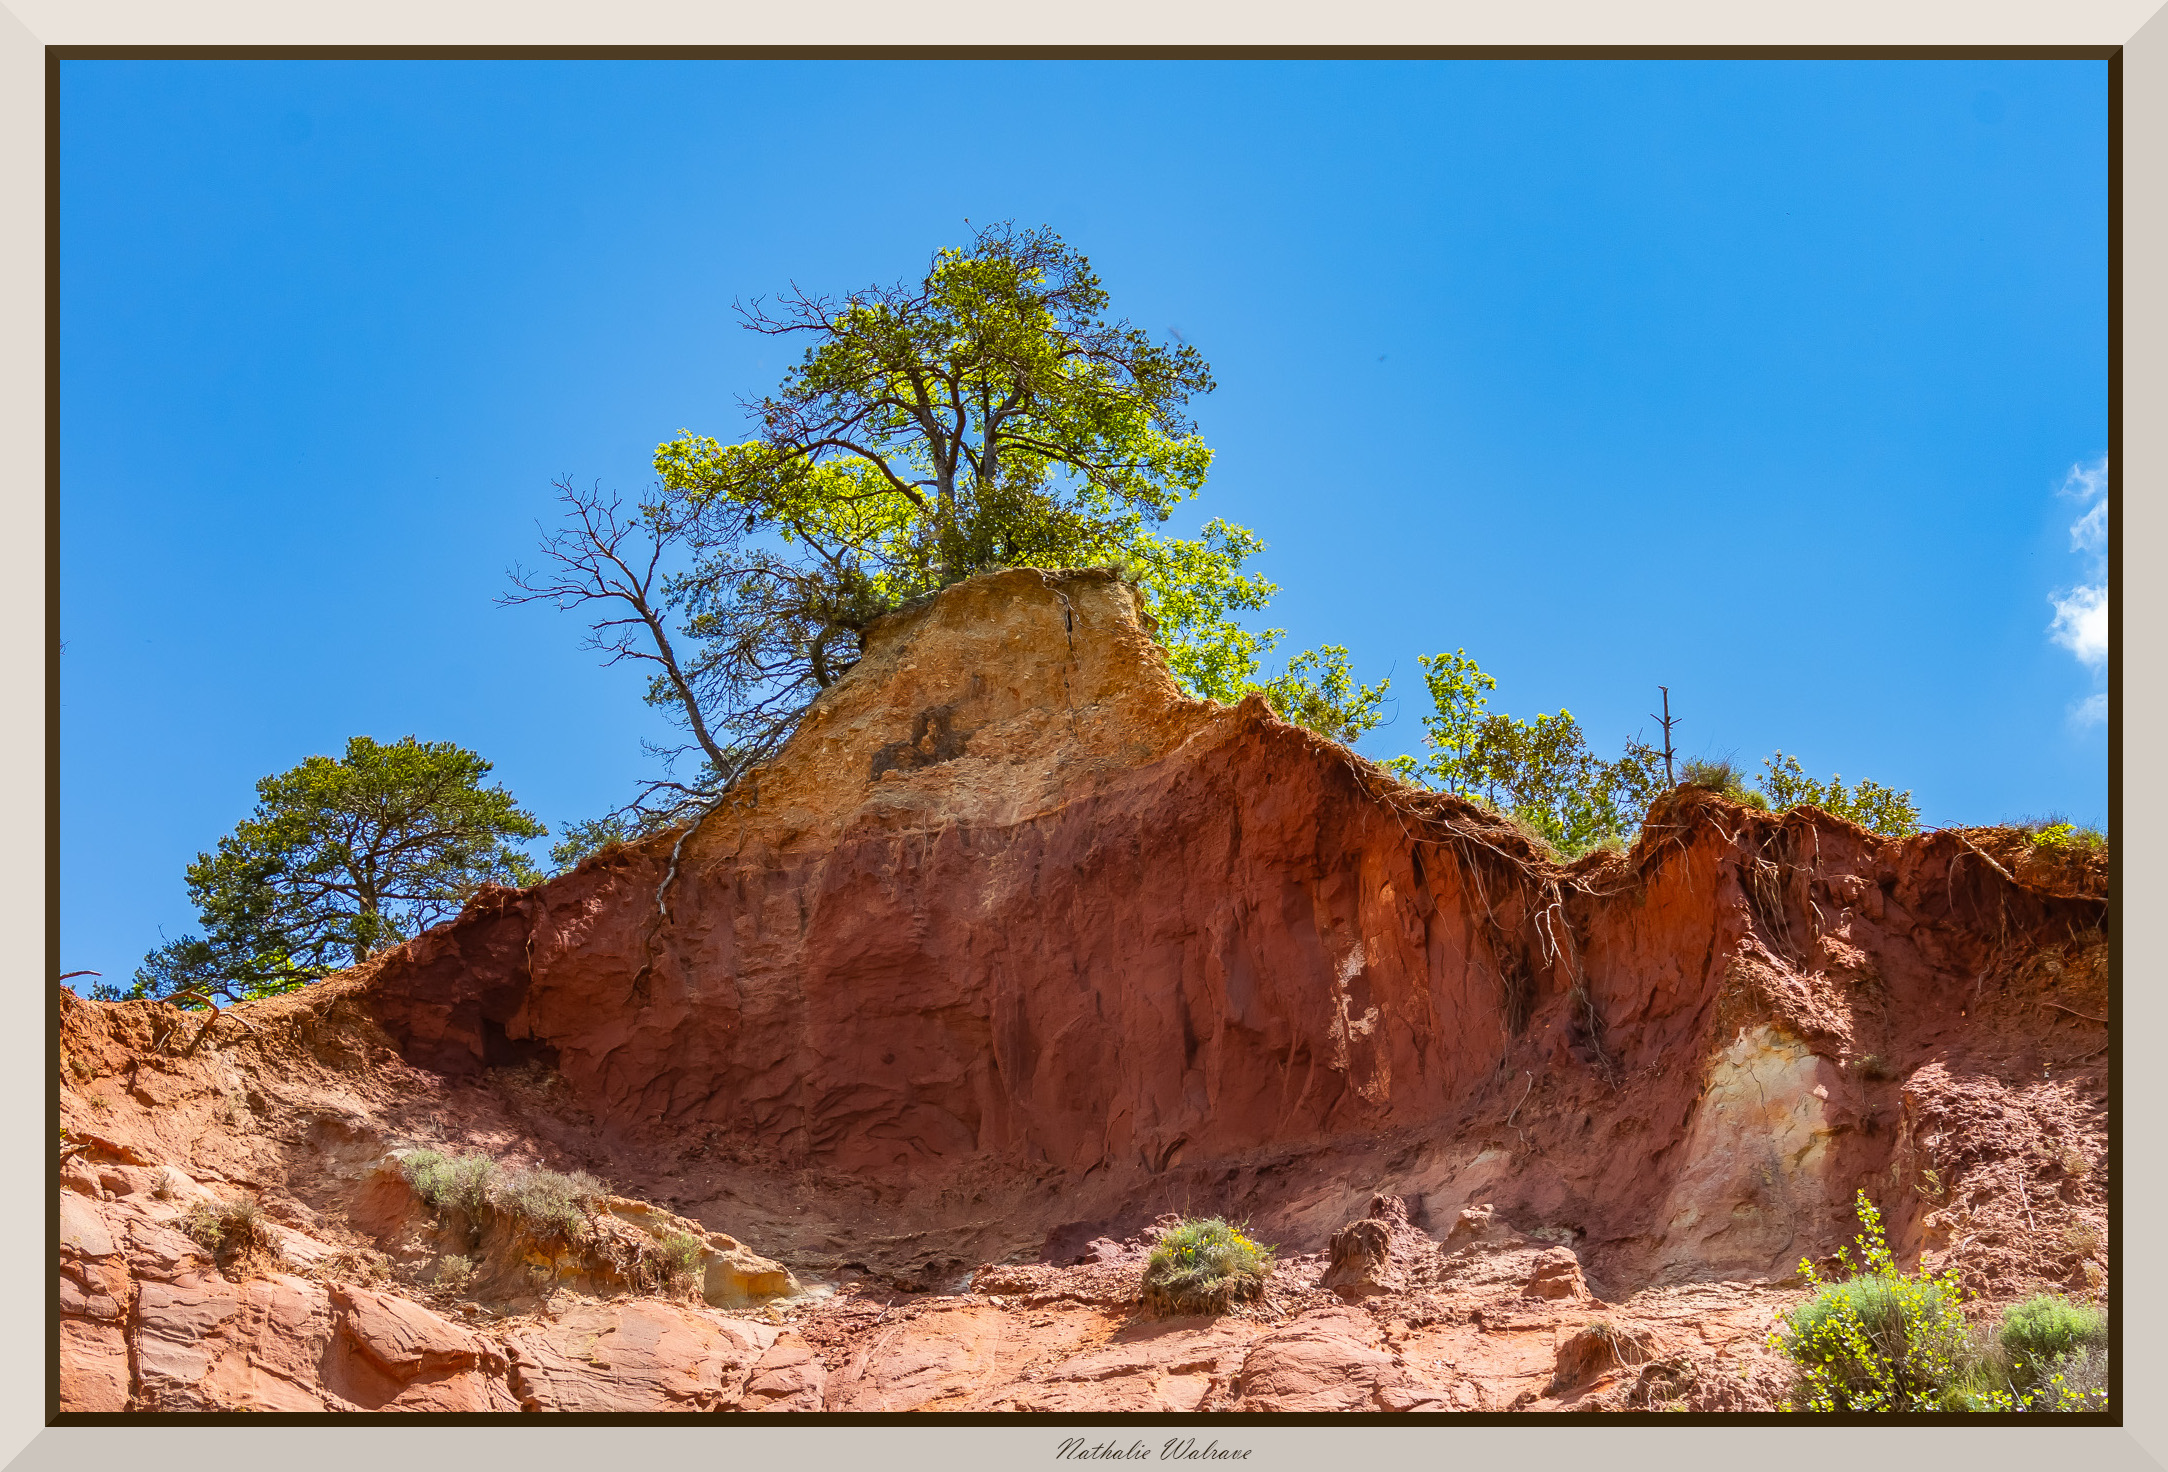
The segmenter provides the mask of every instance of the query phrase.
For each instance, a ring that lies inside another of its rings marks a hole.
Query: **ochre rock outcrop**
[[[1901,1256],[1955,1263],[1989,1302],[2045,1284],[2083,1294],[2105,1281],[2106,875],[2096,857],[2043,852],[2006,830],[1941,831],[1893,842],[1807,808],[1770,816],[1688,788],[1659,804],[1633,848],[1555,865],[1511,824],[1459,799],[1418,792],[1250,700],[1232,709],[1181,697],[1127,586],[1108,573],[1012,571],[975,578],[875,626],[864,661],[822,696],[791,743],[696,829],[609,851],[533,891],[486,890],[455,920],[346,975],[224,1018],[192,1055],[170,1007],[63,1001],[63,1103],[86,1228],[62,1341],[83,1408],[211,1403],[221,1335],[284,1345],[243,1355],[329,1407],[600,1408],[578,1355],[599,1344],[642,1409],[1463,1409],[1767,1405],[1757,1344],[1798,1263],[1850,1239],[1856,1188],[1880,1201]],[[417,1276],[456,1245],[383,1160],[417,1144],[599,1173],[625,1194],[613,1220],[668,1222],[797,1273],[755,1293],[671,1302],[485,1247],[470,1326],[403,1358],[356,1293],[428,1295]],[[1146,1225],[1170,1210],[1241,1218],[1283,1250],[1269,1309],[1212,1323],[1133,1321]],[[325,1259],[383,1257],[376,1284],[342,1285],[341,1266],[226,1284],[159,1218],[154,1165],[253,1195]]]

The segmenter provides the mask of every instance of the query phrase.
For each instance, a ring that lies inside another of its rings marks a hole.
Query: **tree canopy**
[[[128,988],[100,987],[103,997],[162,997],[189,990],[236,1000],[288,991],[406,939],[453,913],[484,881],[528,885],[540,878],[514,841],[543,837],[547,831],[501,787],[482,786],[492,764],[452,743],[423,743],[410,736],[387,745],[361,735],[350,739],[343,757],[312,756],[294,768],[259,781],[256,811],[186,869],[187,892],[200,911],[203,934],[185,936],[150,953]]]
[[[1385,764],[1404,781],[1473,798],[1513,816],[1567,857],[1630,840],[1639,829],[1652,802],[1675,787],[1661,750],[1636,737],[1625,741],[1619,758],[1607,761],[1594,754],[1579,723],[1567,709],[1522,720],[1488,709],[1497,681],[1461,650],[1419,657],[1434,710],[1423,719],[1425,756],[1401,756]],[[1839,777],[1824,785],[1806,777],[1797,759],[1778,752],[1766,761],[1755,792],[1728,761],[1690,760],[1683,769],[1685,783],[1713,788],[1739,802],[1780,811],[1806,803],[1893,837],[1918,831],[1920,816],[1910,796],[1865,779],[1848,791]]]
[[[1252,530],[1215,518],[1189,539],[1163,530],[1179,506],[1199,494],[1213,459],[1187,409],[1214,381],[1200,352],[1108,316],[1109,295],[1087,260],[1049,230],[998,225],[934,254],[922,279],[830,297],[793,291],[738,308],[745,328],[805,346],[772,393],[740,401],[755,434],[735,443],[686,430],[656,448],[654,490],[636,504],[559,482],[568,519],[544,540],[545,567],[513,573],[512,603],[542,601],[590,614],[590,648],[650,670],[647,699],[673,716],[689,739],[661,756],[693,759],[696,771],[654,779],[626,809],[568,827],[551,857],[566,867],[598,846],[694,819],[787,739],[811,701],[859,660],[865,631],[880,615],[977,572],[1004,566],[1117,566],[1140,591],[1181,686],[1227,703],[1259,691],[1283,717],[1348,744],[1385,722],[1390,679],[1357,683],[1344,645],[1297,654],[1279,675],[1260,682],[1259,665],[1285,631],[1244,628],[1237,618],[1264,610],[1276,586],[1246,566],[1264,545]],[[1669,780],[1659,751],[1635,739],[1612,761],[1596,757],[1570,711],[1521,720],[1487,708],[1496,683],[1462,650],[1421,660],[1434,712],[1424,719],[1425,754],[1387,763],[1402,779],[1471,796],[1516,815],[1563,853],[1625,839]],[[1900,806],[1865,788],[1850,798],[1895,823]],[[1795,772],[1773,771],[1778,790],[1810,794]]]
[[[813,697],[857,662],[866,628],[886,611],[978,572],[1004,566],[1117,566],[1141,591],[1177,678],[1193,693],[1232,702],[1256,687],[1257,665],[1283,631],[1244,629],[1236,617],[1262,610],[1276,588],[1244,566],[1264,545],[1252,531],[1215,518],[1191,538],[1161,528],[1203,486],[1212,458],[1186,409],[1214,384],[1200,352],[1107,316],[1109,296],[1087,260],[1048,229],[982,228],[967,246],[936,251],[923,279],[834,298],[797,292],[739,309],[747,329],[807,344],[774,392],[741,403],[758,434],[738,443],[686,431],[657,447],[654,492],[638,504],[560,483],[568,521],[544,540],[545,566],[514,572],[510,602],[543,601],[591,612],[592,648],[651,667],[648,700],[672,713],[689,739],[668,756],[694,758],[697,774],[656,780],[626,812],[582,826],[561,857],[576,857],[584,845],[682,820],[782,743]],[[1307,709],[1346,728],[1347,713],[1327,712],[1317,655],[1282,678],[1283,695],[1312,691]],[[1375,720],[1375,700],[1353,718]]]

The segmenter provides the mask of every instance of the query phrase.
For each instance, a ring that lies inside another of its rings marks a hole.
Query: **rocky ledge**
[[[1957,1267],[1984,1309],[2045,1286],[2082,1295],[2105,1287],[2106,867],[1985,828],[1886,840],[1810,808],[1769,816],[1687,789],[1658,805],[1634,846],[1559,866],[1479,806],[1416,790],[1249,701],[1232,708],[1182,698],[1129,588],[1107,572],[1019,572],[978,577],[886,621],[784,751],[696,831],[609,851],[535,890],[483,892],[460,917],[341,977],[205,1021],[159,1004],[61,1001],[63,1397],[64,1409],[1478,1409],[1767,1407],[1778,1372],[1761,1344],[1773,1311],[1800,1296],[1796,1265],[1850,1240],[1854,1191],[1878,1200],[1901,1259]],[[1141,1257],[1170,1213],[1236,1217],[1282,1250],[1264,1301],[1218,1320],[1156,1319],[1139,1304]],[[399,1162],[418,1148],[604,1179],[571,1243],[424,1204]],[[261,1212],[261,1250],[223,1257],[180,1226],[242,1198]]]

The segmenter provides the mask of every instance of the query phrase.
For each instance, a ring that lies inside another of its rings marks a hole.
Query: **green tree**
[[[1566,709],[1525,721],[1488,709],[1488,698],[1497,685],[1463,650],[1419,657],[1434,710],[1423,719],[1427,757],[1402,756],[1387,764],[1407,781],[1479,799],[1522,820],[1560,852],[1574,855],[1605,842],[1623,841],[1638,826],[1650,802],[1664,789],[1661,753],[1638,740],[1628,741],[1620,758],[1607,762],[1594,755],[1579,724]]]
[[[967,247],[938,250],[922,279],[833,298],[797,292],[739,309],[746,328],[808,345],[773,393],[741,404],[759,433],[737,444],[685,431],[656,450],[656,490],[639,506],[559,483],[569,520],[542,544],[549,564],[537,573],[514,569],[512,603],[541,601],[593,613],[591,645],[609,660],[649,666],[648,700],[670,712],[691,739],[664,756],[695,758],[700,776],[654,782],[622,813],[642,832],[699,812],[786,739],[813,698],[855,664],[872,621],[910,600],[992,567],[1117,566],[1141,592],[1178,680],[1192,693],[1232,702],[1256,687],[1258,664],[1282,631],[1248,631],[1236,619],[1264,608],[1275,586],[1244,566],[1263,546],[1253,532],[1215,518],[1191,539],[1161,528],[1202,487],[1212,459],[1185,407],[1214,384],[1200,353],[1107,316],[1108,296],[1088,261],[1049,230],[980,229]],[[1333,667],[1319,654],[1275,688],[1319,719],[1331,704],[1316,682]],[[1345,730],[1376,714],[1357,687],[1353,712],[1332,709],[1328,721]]]
[[[1798,805],[1811,805],[1878,833],[1901,838],[1920,831],[1919,810],[1909,790],[1899,792],[1864,778],[1848,791],[1838,774],[1825,785],[1806,776],[1798,759],[1778,751],[1764,762],[1765,772],[1756,782],[1774,810],[1782,811]]]
[[[100,997],[162,997],[188,989],[236,1000],[288,991],[402,941],[455,912],[484,881],[531,885],[539,878],[515,842],[546,836],[546,831],[501,787],[483,787],[491,763],[451,743],[421,743],[411,736],[385,745],[360,735],[349,741],[344,757],[313,756],[291,770],[260,780],[256,811],[186,869],[187,892],[200,911],[203,930],[152,951],[127,989],[99,988]]]

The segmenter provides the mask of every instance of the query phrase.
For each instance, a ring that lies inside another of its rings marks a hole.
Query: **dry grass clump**
[[[602,1182],[587,1172],[560,1173],[541,1168],[521,1169],[504,1178],[491,1193],[490,1205],[515,1220],[534,1237],[578,1243],[589,1235],[591,1210],[608,1193]]]
[[[672,1231],[655,1238],[643,1237],[618,1254],[618,1269],[636,1292],[683,1296],[697,1292],[701,1285],[701,1267],[707,1252],[706,1242],[688,1233]]]
[[[432,1150],[416,1150],[402,1161],[402,1173],[423,1201],[435,1209],[457,1213],[471,1222],[479,1222],[490,1204],[491,1188],[500,1170],[496,1162],[484,1155],[448,1156]]]
[[[1205,1219],[1186,1219],[1166,1233],[1154,1248],[1143,1270],[1144,1302],[1165,1313],[1218,1314],[1261,1297],[1272,1267],[1273,1249],[1247,1237],[1245,1230],[1216,1217]]]
[[[238,1196],[224,1199],[198,1201],[179,1221],[182,1230],[211,1254],[219,1269],[230,1277],[249,1277],[270,1271],[283,1262],[283,1252],[259,1204],[250,1198]]]
[[[389,1257],[371,1247],[343,1247],[308,1268],[305,1275],[321,1281],[351,1282],[371,1286],[389,1283],[393,1276]]]
[[[1716,793],[1735,803],[1766,811],[1769,805],[1765,796],[1747,786],[1745,772],[1731,760],[1689,759],[1680,767],[1681,784],[1696,787]]]
[[[606,1185],[587,1172],[562,1173],[538,1167],[507,1171],[485,1155],[448,1156],[432,1150],[417,1150],[403,1160],[402,1171],[419,1196],[432,1207],[464,1219],[469,1226],[478,1227],[491,1216],[505,1217],[536,1238],[574,1243],[588,1238],[593,1207],[609,1193]]]

